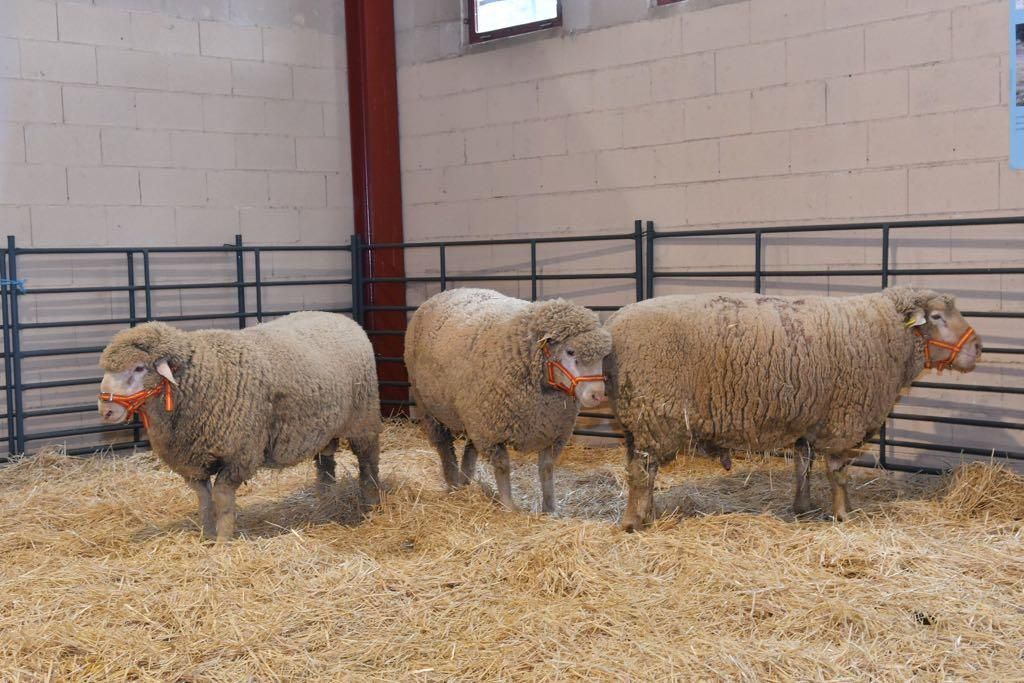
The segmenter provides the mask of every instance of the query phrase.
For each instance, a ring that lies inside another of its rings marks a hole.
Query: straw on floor
[[[314,494],[312,465],[261,475],[239,493],[241,539],[220,548],[199,543],[193,494],[149,454],[77,460],[50,453],[0,469],[0,680],[274,681],[325,678],[336,680],[731,679],[1020,680],[1024,667],[1024,480],[995,465],[971,465],[947,480],[857,470],[850,490],[858,511],[850,522],[794,521],[789,513],[792,468],[780,458],[737,458],[728,474],[713,460],[685,457],[659,478],[658,506],[669,511],[646,533],[627,535],[614,526],[623,505],[621,449],[570,448],[559,465],[556,483],[561,512],[557,518],[503,511],[475,485],[452,495],[442,490],[438,459],[414,427],[396,422],[387,429],[381,468],[390,491],[383,508],[364,522],[351,513],[356,488],[346,480],[334,501],[320,501]],[[518,458],[514,482],[517,501],[538,508],[534,460]],[[814,500],[825,502],[827,486],[820,468],[814,475]],[[338,457],[352,472],[354,458]]]

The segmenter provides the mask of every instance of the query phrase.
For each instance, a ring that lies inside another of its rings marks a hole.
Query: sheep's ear
[[[157,373],[176,386],[177,386],[177,382],[171,371],[167,359],[162,359],[156,364],[155,368]]]
[[[908,316],[904,323],[907,328],[917,327],[925,324],[926,320],[925,310],[916,307]]]

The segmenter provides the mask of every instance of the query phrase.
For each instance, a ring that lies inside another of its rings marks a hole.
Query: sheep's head
[[[546,388],[571,394],[584,408],[594,407],[605,400],[605,386],[602,364],[603,359],[611,350],[611,335],[601,326],[596,314],[583,307],[561,299],[536,303],[532,310],[529,329],[535,352],[545,363],[545,380]]]
[[[953,297],[932,291],[906,288],[893,288],[898,309],[904,317],[904,325],[919,334],[924,342],[929,366],[941,370],[948,366],[962,373],[971,372],[980,358],[983,342],[959,311]]]
[[[104,350],[101,356],[100,365],[105,372],[100,386],[101,393],[122,396],[129,396],[159,386],[164,380],[178,384],[171,367],[179,367],[185,358],[187,348],[181,332],[163,323],[151,322],[118,333]],[[98,410],[103,421],[107,423],[116,424],[130,419],[131,413],[125,406],[115,402],[99,399]]]

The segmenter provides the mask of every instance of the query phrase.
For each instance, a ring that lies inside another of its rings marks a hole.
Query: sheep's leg
[[[359,472],[360,498],[363,505],[369,507],[380,505],[379,450],[379,438],[376,433],[369,436],[349,439],[350,446],[357,457]]]
[[[563,443],[557,442],[550,447],[540,450],[538,458],[538,471],[542,493],[542,513],[553,514],[556,510],[553,476],[553,467],[563,447]]]
[[[637,451],[633,435],[627,431],[626,435],[628,493],[626,507],[621,524],[623,529],[628,532],[639,531],[653,521],[654,513],[653,495],[654,483],[659,464],[657,458],[650,454]]]
[[[336,482],[336,468],[335,453],[338,447],[338,440],[334,439],[315,458],[315,462],[317,471],[318,493],[324,496],[332,490]]]
[[[516,510],[517,508],[512,498],[510,474],[510,463],[506,447],[502,444],[495,447],[491,454],[491,460],[500,500],[503,506],[510,510]]]
[[[195,491],[198,499],[202,528],[202,532],[204,537],[211,539],[215,538],[216,532],[213,504],[211,485],[209,478],[204,479],[186,479],[187,484]]]
[[[848,514],[849,499],[847,486],[849,472],[848,467],[850,460],[844,454],[835,455],[829,454],[827,458],[827,474],[831,486],[833,515],[837,521],[846,521]]]
[[[463,451],[461,463],[461,485],[467,485],[471,482],[476,470],[476,466],[478,454],[477,448],[471,441],[467,440],[466,444]]]
[[[238,483],[230,479],[221,472],[217,476],[212,488],[212,498],[216,514],[216,538],[218,543],[230,541],[234,535],[235,519],[235,495]]]
[[[445,482],[450,489],[456,489],[460,483],[459,469],[454,448],[454,438],[450,430],[432,417],[428,416],[424,418],[425,430],[429,440],[439,453],[442,467],[442,472]]]
[[[809,512],[812,508],[810,497],[810,475],[814,457],[813,449],[807,442],[802,439],[797,442],[794,455],[795,479],[795,494],[793,510],[796,515],[801,515]]]

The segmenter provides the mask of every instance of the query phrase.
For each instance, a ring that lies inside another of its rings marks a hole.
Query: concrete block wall
[[[564,28],[479,46],[466,46],[460,0],[396,0],[405,226],[407,239],[449,239],[630,231],[633,218],[653,219],[661,229],[1012,215],[1024,214],[1024,173],[1008,167],[1008,3],[998,0],[690,0],[659,8],[647,0],[564,2]],[[1024,258],[1019,229],[983,228],[913,231],[893,236],[892,265],[1019,265]],[[765,240],[765,266],[816,269],[878,266],[881,259],[880,235],[877,231],[854,235],[774,238]],[[753,241],[724,238],[660,243],[657,265],[676,269],[753,267]],[[1024,301],[1020,280],[983,275],[975,278],[915,278],[922,284],[957,292],[967,310],[1019,310]],[[1020,421],[1024,406],[1006,396],[916,391],[910,402],[941,403],[956,414]],[[766,279],[766,291],[843,294],[876,289],[877,280],[837,277]],[[582,247],[544,263],[541,271],[621,270],[630,264],[628,253],[595,254]],[[1017,385],[1020,371],[1010,356],[992,357],[977,374],[948,381]],[[751,283],[722,278],[708,281],[659,281],[658,293],[751,288]],[[990,346],[1018,346],[1012,320],[978,319]],[[489,259],[476,255],[463,265],[477,271],[518,258],[495,246]],[[572,285],[574,294],[590,304],[608,281]],[[991,445],[1024,447],[1020,432],[1004,432]],[[923,434],[946,438],[972,430],[922,426]],[[437,273],[436,260],[410,264],[410,274]],[[529,295],[529,284],[505,287],[513,294]],[[449,251],[448,267],[460,268],[458,256]]]
[[[0,200],[5,232],[16,234],[23,245],[201,244],[225,242],[241,231],[247,241],[267,243],[339,243],[352,234],[350,160],[346,107],[345,51],[341,0],[288,0],[272,3],[248,0],[7,0],[0,5],[0,53],[4,67],[0,83]]]
[[[537,220],[529,209],[538,196],[576,209],[580,224],[608,230],[642,214],[665,227],[856,220],[929,216],[1005,214],[1024,210],[1021,174],[1008,169],[1007,6],[1002,0],[954,0],[937,4],[899,0],[874,3],[858,0],[736,0],[713,3],[696,0],[654,9],[644,0],[624,0],[614,5],[634,10],[605,10],[602,3],[565,3],[567,29],[468,49],[458,34],[448,49],[408,53],[436,31],[455,35],[464,2],[397,0],[403,168],[408,234],[434,237],[522,232],[544,233],[570,226]],[[580,25],[579,6],[597,27],[620,13],[631,21],[600,29]],[[615,196],[619,211],[587,210],[591,198]],[[516,221],[492,218],[484,206],[515,210]],[[660,190],[663,201],[650,201]]]

